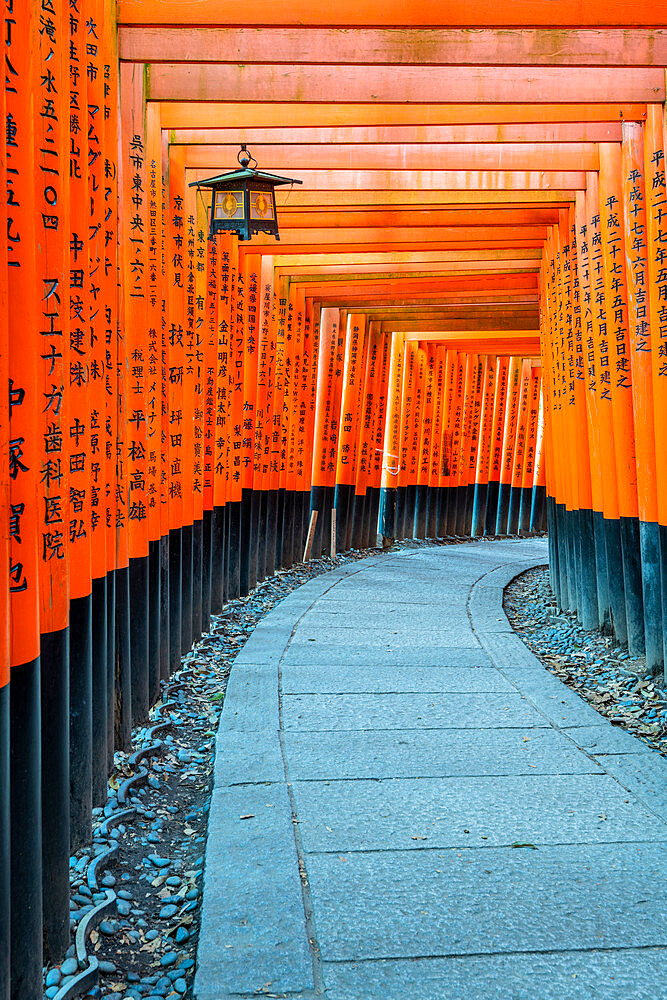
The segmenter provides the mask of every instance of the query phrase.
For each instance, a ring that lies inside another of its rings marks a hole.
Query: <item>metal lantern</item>
[[[287,184],[302,184],[300,180],[267,173],[257,170],[257,162],[243,144],[238,155],[241,169],[192,183],[190,187],[209,188],[212,192],[209,238],[220,232],[235,232],[241,240],[249,240],[255,232],[273,235],[279,241],[279,236],[274,187]]]

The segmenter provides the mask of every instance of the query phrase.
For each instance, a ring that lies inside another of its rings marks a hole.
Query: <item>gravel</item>
[[[662,679],[647,676],[644,657],[633,657],[611,637],[596,631],[585,631],[578,622],[576,613],[558,610],[550,585],[548,568],[540,567],[521,574],[505,590],[504,607],[512,627],[547,669],[575,691],[615,725],[626,730],[663,754],[667,755],[667,690]]]

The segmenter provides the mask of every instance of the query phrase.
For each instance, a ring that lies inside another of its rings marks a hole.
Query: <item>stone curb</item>
[[[282,979],[270,988],[279,995],[314,996],[313,969],[305,923],[299,868],[280,738],[279,709],[279,665],[298,622],[319,598],[343,579],[388,559],[375,556],[336,568],[308,581],[279,602],[256,627],[232,664],[217,735],[208,837],[215,849],[206,851],[200,935],[194,993],[198,1000],[220,1000],[263,993],[279,954]]]
[[[495,666],[549,722],[655,814],[667,823],[667,763],[660,755],[634,736],[616,728],[583,699],[547,670],[513,630],[503,608],[503,590],[512,580],[525,571],[545,564],[544,557],[504,565],[485,574],[472,588],[468,608],[473,630]],[[605,740],[610,740],[618,750],[605,745]]]

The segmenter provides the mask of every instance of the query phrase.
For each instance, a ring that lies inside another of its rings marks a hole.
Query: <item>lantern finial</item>
[[[251,154],[247,148],[246,144],[242,144],[239,152],[237,156],[238,161],[244,169],[256,169],[258,164],[256,159]],[[254,163],[254,167],[249,167],[250,162]]]

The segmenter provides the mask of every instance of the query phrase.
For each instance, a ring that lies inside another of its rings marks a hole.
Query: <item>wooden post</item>
[[[304,563],[310,560],[314,537],[315,527],[317,522],[318,514],[318,510],[311,510],[308,532],[303,557],[303,561]]]

